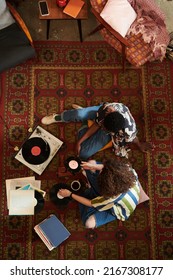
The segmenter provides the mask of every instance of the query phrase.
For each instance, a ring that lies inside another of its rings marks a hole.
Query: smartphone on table
[[[39,1],[38,4],[41,16],[45,16],[49,15],[49,10],[47,2],[45,0],[43,1]]]

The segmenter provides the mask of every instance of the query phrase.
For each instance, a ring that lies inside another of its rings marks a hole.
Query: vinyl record
[[[36,215],[38,213],[43,209],[44,205],[44,199],[41,193],[40,192],[35,190],[35,197],[37,200],[37,206],[36,204],[34,211]]]
[[[31,164],[36,165],[41,164],[47,160],[50,154],[50,147],[47,141],[46,141],[39,137],[34,137],[29,139],[23,144],[22,149],[22,154],[25,161]]]
[[[72,156],[68,158],[67,158],[65,162],[65,166],[69,172],[70,171],[73,175],[74,174],[80,171],[81,169],[81,162],[80,158]]]
[[[57,192],[58,194],[59,189],[69,189],[68,185],[64,183],[59,183],[55,185],[50,189],[50,191],[49,196],[50,194],[50,199],[55,205],[59,207],[59,206],[62,207],[66,206],[71,200],[71,198],[66,197],[62,199],[61,199],[57,197]]]

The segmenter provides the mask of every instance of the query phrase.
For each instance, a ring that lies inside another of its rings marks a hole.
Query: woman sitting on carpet
[[[140,142],[137,135],[136,123],[127,106],[121,103],[109,103],[107,102],[99,105],[83,108],[75,104],[71,105],[76,109],[66,110],[60,114],[53,114],[49,116],[45,116],[41,121],[44,125],[48,125],[53,123],[64,122],[85,122],[85,123],[79,131],[78,137],[79,139],[76,146],[77,153],[82,160],[86,160],[97,152],[101,149],[111,141],[113,146],[114,152],[117,156],[128,157],[129,145],[131,142],[137,145],[141,151],[145,152],[154,148],[152,144],[148,142]],[[88,129],[87,122],[89,120],[94,120],[93,124]]]
[[[126,163],[122,160],[114,158],[107,160],[104,164],[98,163],[93,160],[86,162],[82,162],[81,166],[82,166],[86,174],[90,187],[86,189],[83,196],[80,196],[74,193],[67,189],[62,189],[57,193],[64,197],[71,197],[75,200],[80,203],[80,211],[83,224],[88,228],[95,228],[110,222],[116,220],[116,219],[124,221],[129,218],[129,217],[135,209],[139,201],[140,188],[140,184],[135,170],[131,168],[129,164]]]

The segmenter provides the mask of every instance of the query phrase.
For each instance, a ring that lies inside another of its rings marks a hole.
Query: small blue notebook
[[[45,244],[47,245],[46,243],[50,243],[48,247],[50,251],[51,250],[59,245],[70,236],[70,232],[67,229],[57,217],[53,214],[52,214],[49,216],[44,220],[40,223],[34,228]],[[42,232],[41,233],[41,234],[38,233]],[[46,240],[47,242],[44,241]],[[43,237],[45,238],[42,238]]]

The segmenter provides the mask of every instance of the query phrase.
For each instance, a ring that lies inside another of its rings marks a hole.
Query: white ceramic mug
[[[81,183],[77,180],[75,180],[71,182],[71,189],[74,191],[78,191],[81,187]]]

